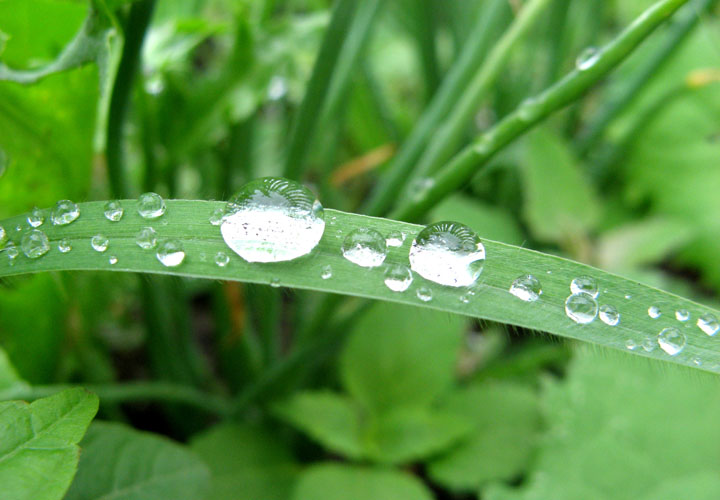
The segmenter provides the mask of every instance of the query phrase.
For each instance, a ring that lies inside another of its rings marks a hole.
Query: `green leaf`
[[[82,443],[83,450],[76,477],[65,500],[113,499],[118,500],[142,500],[152,498],[171,498],[175,500],[196,500],[203,497],[209,483],[209,471],[202,461],[183,446],[164,437],[134,430],[123,425],[114,423],[97,422],[92,425]]]
[[[28,384],[20,377],[12,364],[5,351],[5,350],[0,347],[0,391],[12,390],[27,387]]]
[[[235,500],[241,498],[271,500],[284,500],[289,498],[298,470],[298,466],[283,441],[270,429],[258,425],[229,423],[216,426],[192,439],[191,448],[209,466],[211,473],[211,490],[206,500]]]
[[[325,500],[430,500],[434,497],[421,482],[413,477],[399,471],[344,465],[330,464],[314,465],[306,470],[301,476],[293,496],[292,500],[316,500],[321,498]]]
[[[77,445],[98,409],[98,400],[96,396],[82,389],[77,388],[68,390],[53,396],[38,400],[31,404],[18,401],[0,403],[0,482],[4,498],[16,500],[46,500],[61,499],[70,484],[77,467],[79,450]]]
[[[443,402],[442,407],[445,411],[467,416],[474,424],[474,430],[470,437],[451,450],[430,463],[428,470],[432,479],[444,486],[457,491],[474,490],[492,480],[508,480],[521,474],[531,458],[540,424],[540,414],[539,401],[536,392],[525,386],[509,382],[495,382],[489,381],[482,384],[477,383],[451,393]]]
[[[458,317],[449,317],[439,313],[379,303],[359,321],[347,342],[341,358],[341,373],[344,384],[349,393],[366,408],[375,411],[412,406],[421,407],[431,404],[452,382],[464,321]]]
[[[366,455],[361,437],[362,419],[358,408],[350,398],[329,392],[306,392],[295,394],[287,400],[276,404],[273,412],[279,417],[306,433],[328,449],[341,454],[349,458],[360,459]]]
[[[551,498],[556,500],[586,498],[612,498],[617,500],[643,498],[672,498],[681,487],[701,477],[705,497],[711,498],[720,496],[720,481],[707,479],[708,475],[716,478],[720,460],[716,445],[720,440],[720,394],[717,377],[693,372],[681,367],[670,366],[661,370],[656,366],[629,356],[612,352],[583,350],[576,355],[565,380],[548,383],[542,395],[545,417],[550,426],[540,446],[528,480],[523,488],[513,491],[508,488],[495,488],[486,495],[489,500]],[[694,488],[673,498],[694,498]]]
[[[579,235],[586,234],[594,228],[599,216],[599,203],[590,183],[584,176],[579,164],[562,138],[546,127],[540,127],[526,138],[526,154],[521,171],[524,184],[525,198],[523,209],[525,218],[536,237],[544,241],[565,242]]]

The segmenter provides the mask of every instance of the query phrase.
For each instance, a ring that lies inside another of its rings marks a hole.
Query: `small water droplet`
[[[230,199],[225,210],[225,217],[220,227],[224,241],[230,248],[248,262],[276,262],[292,260],[308,254],[317,246],[324,232],[325,226],[323,207],[312,192],[307,188],[296,182],[281,178],[267,177],[252,181],[241,188],[239,192]]]
[[[221,207],[214,210],[210,216],[209,219],[210,224],[214,226],[219,226],[223,221],[225,214],[225,209]]]
[[[98,252],[104,252],[108,249],[109,241],[107,237],[101,234],[97,234],[91,238],[91,245],[94,250]]]
[[[409,288],[413,280],[413,274],[410,268],[402,264],[393,264],[386,267],[384,274],[384,282],[387,288],[395,292],[404,292]]]
[[[576,68],[580,71],[584,71],[592,67],[596,63],[600,56],[600,53],[597,48],[593,47],[588,47],[582,51],[576,60]]]
[[[625,347],[629,350],[633,350],[637,349],[638,346],[635,341],[631,339],[627,339],[625,342]]]
[[[45,233],[41,230],[33,229],[24,234],[21,240],[21,248],[23,252],[28,258],[35,259],[45,255],[50,249],[49,240]]]
[[[72,246],[70,242],[67,238],[64,238],[59,241],[58,246],[58,250],[62,253],[67,253],[71,251],[72,250]]]
[[[696,325],[706,334],[710,336],[716,335],[720,329],[720,323],[715,315],[710,313],[705,313],[700,316],[697,320]]]
[[[327,265],[322,268],[321,274],[321,278],[324,280],[330,279],[333,274],[331,265]]]
[[[61,200],[57,202],[56,206],[51,215],[51,220],[54,225],[66,225],[75,221],[80,215],[79,206],[70,200]]]
[[[387,236],[386,241],[387,247],[401,247],[405,239],[405,233],[398,231],[391,231]]]
[[[0,248],[4,247],[8,240],[8,235],[6,231],[3,226],[0,226]]]
[[[648,352],[652,352],[655,348],[656,344],[653,338],[649,337],[647,337],[642,341],[641,345],[644,351]]]
[[[166,205],[164,200],[159,194],[152,192],[148,192],[140,195],[138,199],[138,212],[141,217],[147,219],[154,219],[163,215],[166,210]]]
[[[157,258],[165,267],[177,267],[185,260],[185,254],[182,243],[178,240],[171,239],[165,241],[160,244],[156,253]]]
[[[659,318],[662,314],[662,313],[658,306],[653,305],[648,308],[648,316],[653,319],[655,319]]]
[[[110,265],[114,265],[117,264],[118,260],[117,256],[113,255],[110,255],[108,261]]]
[[[271,287],[276,288],[280,287],[280,282],[279,278],[275,277],[271,279],[270,284]]]
[[[431,290],[426,287],[422,287],[417,290],[416,295],[420,300],[424,302],[428,302],[432,300],[433,295]]]
[[[10,265],[14,265],[14,260],[18,257],[19,253],[18,249],[13,242],[10,242],[5,248],[4,250],[8,258],[9,262]]]
[[[18,225],[16,225],[15,230],[16,232],[20,232],[22,231],[22,227],[19,223]]]
[[[107,202],[104,207],[104,214],[105,218],[112,222],[117,222],[121,220],[124,214],[124,209],[120,201],[116,200],[112,200]]]
[[[684,349],[686,342],[686,336],[676,328],[670,327],[662,330],[658,335],[657,341],[662,350],[673,357],[678,354]]]
[[[599,307],[599,316],[602,322],[608,325],[613,326],[617,325],[620,320],[620,315],[617,309],[610,305],[605,304]]]
[[[151,249],[155,247],[157,243],[157,232],[151,227],[144,227],[136,234],[136,244],[141,248],[145,250]]]
[[[694,357],[692,360],[693,364],[697,366],[701,366],[702,364],[702,362],[700,358],[698,357]]]
[[[427,226],[417,235],[410,249],[409,258],[412,270],[429,280],[442,285],[455,287],[470,286],[477,280],[482,271],[485,259],[485,249],[478,236],[473,230],[462,224],[455,222],[438,222]]]
[[[680,310],[676,310],[675,315],[676,319],[681,322],[685,322],[689,320],[690,318],[690,313],[688,310],[684,309],[678,309]]]
[[[464,304],[468,304],[470,302],[470,298],[471,296],[467,293],[463,293],[465,294],[461,294],[458,298],[460,302]]]
[[[525,275],[519,277],[514,280],[510,287],[509,292],[516,297],[526,302],[533,302],[539,299],[542,292],[541,284],[535,276],[531,275]]]
[[[215,256],[215,264],[219,267],[223,268],[227,266],[229,263],[230,259],[228,255],[224,252],[220,251]]]
[[[597,283],[595,279],[591,277],[587,276],[583,276],[575,278],[571,281],[570,289],[573,294],[581,293],[586,293],[590,295],[595,299],[598,295],[599,291]]]
[[[342,249],[342,253],[345,258],[351,262],[360,266],[370,268],[379,266],[383,263],[387,255],[387,246],[385,238],[378,232],[372,229],[366,228],[357,228],[347,235],[343,242]]]
[[[627,294],[623,297],[628,300],[632,298],[632,295],[628,294]]]
[[[598,314],[598,305],[595,299],[590,293],[580,292],[568,296],[565,302],[565,312],[568,317],[577,323],[582,324],[586,324],[592,322]]]
[[[44,223],[45,219],[44,213],[39,208],[35,207],[28,216],[27,219],[28,224],[34,228],[36,228],[40,226]]]

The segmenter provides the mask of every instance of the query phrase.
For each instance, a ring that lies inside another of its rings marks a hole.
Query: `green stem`
[[[517,109],[450,160],[432,179],[432,183],[424,192],[416,193],[415,198],[402,200],[398,207],[390,217],[406,220],[416,220],[424,214],[440,200],[463,185],[491,158],[505,146],[550,115],[580,97],[628,56],[650,34],[688,0],[660,0],[648,9],[617,37],[599,51],[593,64],[581,70],[577,68],[560,81],[539,95],[527,100]]]
[[[416,36],[420,57],[421,66],[423,71],[423,78],[428,102],[435,93],[440,84],[440,72],[437,58],[436,41],[436,27],[434,7],[434,0],[416,0],[417,25],[416,30]]]
[[[316,59],[312,74],[291,133],[284,171],[286,176],[295,179],[301,178],[306,168],[305,161],[327,94],[343,43],[347,31],[351,23],[356,6],[358,0],[338,0],[333,12],[332,17]]]

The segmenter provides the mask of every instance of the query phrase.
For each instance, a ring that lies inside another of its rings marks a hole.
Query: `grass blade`
[[[0,253],[0,277],[47,271],[79,270],[139,272],[279,285],[403,303],[511,324],[617,349],[627,349],[626,345],[647,345],[648,351],[641,348],[632,351],[643,356],[690,366],[720,373],[720,341],[703,333],[695,324],[700,315],[710,313],[720,317],[720,312],[681,297],[569,260],[490,240],[484,241],[488,258],[479,282],[474,286],[475,295],[466,303],[459,299],[467,290],[440,286],[417,276],[406,293],[391,292],[384,284],[383,268],[360,268],[342,257],[340,248],[344,234],[358,227],[372,228],[384,234],[399,230],[408,235],[403,246],[391,248],[385,263],[407,263],[409,245],[421,227],[413,224],[331,210],[325,210],[327,225],[321,242],[309,256],[289,262],[270,264],[249,264],[234,254],[226,268],[214,264],[214,257],[219,250],[231,254],[221,237],[219,228],[208,223],[210,214],[225,203],[221,202],[173,200],[167,202],[169,212],[155,225],[161,239],[176,238],[183,242],[187,255],[186,262],[175,268],[164,267],[157,259],[154,252],[141,250],[135,243],[135,233],[149,222],[139,217],[135,200],[124,200],[126,214],[121,222],[113,223],[105,219],[102,212],[103,202],[80,203],[82,216],[69,226],[42,226],[51,241],[51,250],[40,259],[28,259],[22,254],[11,264],[4,251]],[[567,318],[564,307],[571,280],[583,274],[595,278],[600,286],[599,304],[608,304],[617,308],[621,316],[620,323],[613,327],[596,320],[582,326]],[[534,274],[542,283],[543,294],[537,302],[527,303],[508,293],[512,281],[523,274]],[[680,354],[672,357],[657,347],[656,338],[661,329],[675,326],[687,336],[687,344]],[[110,238],[109,248],[104,254],[91,249],[90,237],[101,232]],[[5,228],[27,227],[23,215],[0,222]],[[61,238],[69,238],[74,249],[63,255],[55,248]],[[420,287],[428,287],[434,296],[430,302],[422,302],[415,294]],[[683,323],[675,319],[675,310],[688,310],[692,319]],[[647,310],[652,305],[659,306],[664,315],[657,319],[650,319]],[[326,265],[332,268],[332,278],[323,280],[321,276]],[[11,231],[11,238],[17,242],[23,232]],[[117,265],[108,264],[109,255],[118,256]]]

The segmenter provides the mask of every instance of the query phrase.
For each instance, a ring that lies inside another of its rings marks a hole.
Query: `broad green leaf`
[[[183,446],[164,437],[134,430],[121,424],[98,422],[92,425],[82,443],[83,451],[77,473],[65,500],[92,500],[96,499],[131,500],[162,498],[177,500],[196,500],[206,494],[210,473],[201,460]]]
[[[344,384],[349,393],[366,408],[378,412],[390,409],[412,406],[419,407],[429,405],[450,385],[454,376],[454,368],[459,350],[463,320],[458,317],[449,317],[440,313],[419,310],[387,304],[378,304],[359,321],[347,342],[341,357],[341,373]]]
[[[274,408],[275,414],[295,427],[306,433],[328,449],[341,454],[349,458],[360,459],[366,456],[361,433],[363,419],[357,404],[347,397],[329,392],[305,392],[295,394],[287,400],[277,404]]]
[[[525,156],[521,169],[524,186],[525,196],[523,209],[525,218],[534,234],[542,240],[557,242],[565,242],[593,229],[599,217],[599,203],[591,185],[564,140],[549,128],[541,127],[527,136]]]
[[[15,500],[51,500],[63,498],[77,468],[79,449],[77,445],[98,409],[98,397],[78,388],[67,390],[56,395],[41,399],[29,404],[18,401],[0,403],[0,481],[3,497]]]
[[[190,447],[208,466],[211,472],[211,488],[206,500],[231,500],[246,499],[285,500],[289,497],[298,472],[298,466],[285,444],[274,431],[258,425],[229,423],[219,425],[193,437]]]
[[[720,493],[720,482],[707,480],[709,474],[716,478],[720,460],[717,444],[720,440],[720,390],[718,377],[691,371],[681,367],[667,366],[662,369],[639,359],[611,352],[583,349],[576,355],[565,380],[548,382],[542,394],[543,407],[549,428],[540,445],[525,486],[514,491],[509,488],[499,488],[487,494],[489,500],[550,498],[557,500],[584,498],[643,499],[669,497],[696,478],[701,479],[705,497],[717,497]],[[676,498],[694,498],[693,489]]]
[[[393,470],[345,465],[335,464],[323,464],[313,466],[303,472],[291,500],[369,500],[431,500],[433,496],[422,483],[408,474]]]
[[[454,448],[430,463],[428,471],[433,480],[456,491],[471,491],[493,480],[508,480],[521,474],[532,456],[540,424],[540,411],[538,397],[532,389],[515,383],[486,381],[485,383],[476,383],[449,394],[441,406],[445,411],[463,415],[475,424],[473,433]]]
[[[523,242],[523,236],[518,224],[512,216],[500,208],[487,205],[479,201],[460,195],[456,195],[443,200],[432,212],[432,220],[458,220],[475,230],[481,236],[490,239],[518,245]]]

